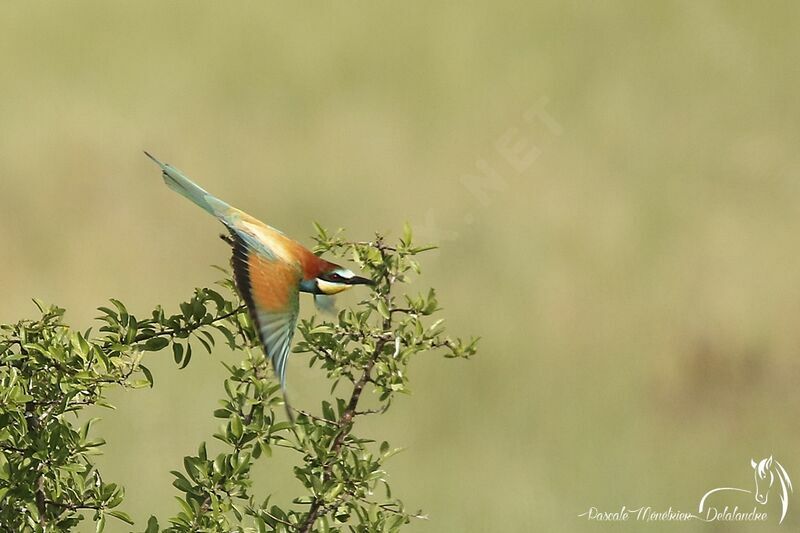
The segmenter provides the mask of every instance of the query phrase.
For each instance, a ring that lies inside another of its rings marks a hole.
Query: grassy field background
[[[510,531],[784,531],[800,526],[800,501],[794,495],[784,525],[777,527],[778,499],[771,497],[767,524],[599,524],[577,517],[591,506],[694,510],[702,493],[717,486],[752,487],[750,460],[773,455],[800,481],[800,246],[800,132],[798,4],[733,2],[508,2],[311,4],[77,1],[4,3],[0,8],[0,323],[34,315],[32,296],[67,307],[70,322],[86,328],[105,299],[116,296],[141,315],[160,302],[170,306],[218,277],[211,264],[227,264],[228,254],[215,221],[164,187],[143,148],[176,165],[224,199],[309,244],[313,220],[367,239],[376,229],[398,233],[405,220],[441,248],[425,261],[422,284],[438,287],[452,333],[483,336],[480,355],[469,363],[422,356],[412,366],[412,394],[362,431],[409,448],[388,465],[396,494],[431,516],[408,527],[413,532]],[[223,350],[178,371],[167,353],[152,362],[155,389],[114,395],[118,408],[97,427],[110,444],[102,461],[106,477],[127,487],[127,504],[141,531],[150,512],[165,520],[177,510],[169,472],[217,428],[210,415],[222,393],[223,361],[236,358]],[[281,456],[257,469],[257,487],[289,500],[297,486]],[[321,377],[297,357],[289,370],[296,405],[323,394]],[[728,504],[750,509],[752,498],[730,495]],[[529,156],[523,161],[508,156],[509,147]]]

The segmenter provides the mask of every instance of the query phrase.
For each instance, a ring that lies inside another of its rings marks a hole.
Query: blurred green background
[[[160,302],[170,306],[218,278],[210,264],[227,264],[228,252],[215,221],[164,187],[143,148],[174,164],[226,200],[309,244],[313,221],[346,228],[355,239],[413,223],[420,238],[442,246],[426,259],[422,284],[437,286],[453,334],[483,336],[480,355],[470,363],[423,356],[412,365],[412,394],[360,431],[409,448],[388,465],[396,494],[431,517],[408,526],[408,531],[777,531],[778,498],[770,498],[768,524],[600,524],[577,517],[591,506],[694,510],[704,491],[721,486],[752,488],[751,459],[773,455],[800,481],[800,329],[800,180],[800,43],[797,2],[578,2],[322,3],[102,2],[4,2],[0,8],[0,323],[35,315],[31,297],[66,306],[71,323],[85,328],[107,297],[118,297],[141,315]],[[142,530],[150,512],[165,520],[177,509],[169,472],[218,427],[212,418],[225,372],[219,361],[237,358],[223,350],[178,371],[167,352],[152,359],[156,388],[114,395],[119,411],[107,412],[97,431],[108,440],[104,475],[128,488],[126,505]],[[282,456],[259,466],[256,486],[287,501],[297,487]],[[296,405],[325,394],[321,376],[298,357],[289,367]],[[794,495],[782,531],[800,526],[800,501]],[[728,495],[717,503],[753,508],[749,495]]]

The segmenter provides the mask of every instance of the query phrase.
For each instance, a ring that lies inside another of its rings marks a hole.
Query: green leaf
[[[184,349],[182,344],[177,343],[173,343],[172,347],[173,353],[173,357],[176,364],[180,364],[183,359],[183,353]]]
[[[139,369],[142,371],[146,378],[149,384],[150,388],[152,388],[154,384],[154,380],[153,376],[151,372],[147,367],[143,365],[139,365]]]
[[[332,501],[341,493],[344,488],[344,483],[339,483],[335,484],[332,488],[328,490],[324,497],[328,501]]]
[[[434,245],[424,245],[426,246],[416,247],[411,250],[411,252],[416,255],[423,252],[438,249],[438,246]]]
[[[236,439],[240,439],[243,433],[243,427],[241,418],[237,415],[234,415],[231,419],[230,423],[230,427],[231,433]]]
[[[110,510],[112,511],[107,511],[107,514],[112,516],[130,525],[135,524],[128,514],[124,512],[115,510]]]
[[[147,524],[147,528],[144,533],[159,533],[159,524],[157,518],[154,516],[150,516],[150,517]]]
[[[379,313],[383,318],[387,320],[390,318],[390,313],[386,301],[382,298],[377,300],[376,304],[376,308]]]
[[[170,472],[177,477],[173,482],[173,486],[179,490],[185,493],[190,493],[192,490],[192,485],[186,478],[182,473],[175,471]]]
[[[272,433],[276,433],[289,428],[293,427],[293,424],[290,422],[280,422],[272,425],[270,429]]]
[[[412,230],[407,221],[403,228],[403,234],[402,241],[405,246],[410,246],[412,239]]]
[[[145,342],[144,349],[148,351],[158,351],[164,348],[169,345],[169,339],[165,337],[152,337]]]
[[[236,349],[236,341],[235,337],[231,331],[227,327],[223,325],[215,325],[216,329],[221,332],[226,339],[228,344],[232,349]]]
[[[196,339],[200,342],[207,352],[207,353],[211,354],[212,350],[211,343],[210,343],[202,337],[197,335]]]
[[[267,457],[271,457],[272,455],[272,450],[270,446],[265,442],[259,442],[259,444],[258,449]]]
[[[202,461],[206,461],[207,459],[207,452],[206,443],[202,442],[198,449],[198,458]]]
[[[322,239],[327,239],[328,237],[327,231],[318,223],[318,222],[314,221],[312,223],[314,227],[318,237]]]
[[[179,367],[179,369],[184,369],[188,365],[191,360],[192,354],[192,346],[191,344],[187,344],[186,352],[182,363]]]

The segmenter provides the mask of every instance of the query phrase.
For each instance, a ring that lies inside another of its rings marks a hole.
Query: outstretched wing
[[[236,284],[247,305],[252,321],[266,355],[271,361],[282,388],[285,390],[286,376],[286,365],[298,316],[300,271],[296,265],[267,257],[252,248],[241,236],[238,232],[231,231],[233,248],[232,262]]]

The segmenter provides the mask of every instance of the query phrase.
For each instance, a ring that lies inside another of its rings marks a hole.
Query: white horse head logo
[[[722,491],[731,491],[753,493],[758,504],[766,504],[773,486],[778,481],[779,497],[781,505],[781,514],[779,523],[783,522],[788,510],[788,494],[794,491],[788,474],[781,464],[771,456],[757,461],[751,459],[751,466],[754,470],[755,484],[755,491],[731,487],[721,487],[710,490],[702,497],[699,507],[700,513],[704,511],[706,500],[711,494]]]
[[[782,522],[788,510],[788,494],[793,491],[792,484],[787,472],[781,464],[770,456],[757,462],[751,458],[751,465],[754,470],[755,484],[756,482],[755,498],[758,503],[763,504],[767,504],[769,493],[777,479],[780,484],[780,489],[779,496],[781,503],[782,512],[780,521]]]

